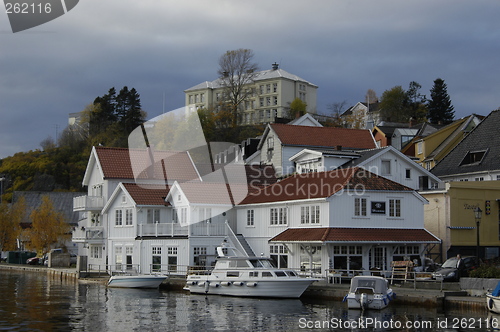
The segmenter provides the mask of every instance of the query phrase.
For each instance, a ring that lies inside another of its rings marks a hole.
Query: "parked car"
[[[43,259],[40,257],[32,257],[26,260],[26,264],[31,265],[39,265],[43,263]]]
[[[441,267],[436,270],[432,275],[434,279],[438,280],[451,281],[459,281],[460,277],[464,277],[468,276],[469,272],[476,266],[477,260],[477,256],[465,256],[461,258],[463,262],[463,267],[459,270],[457,267],[458,258],[454,257],[450,258],[443,263]]]

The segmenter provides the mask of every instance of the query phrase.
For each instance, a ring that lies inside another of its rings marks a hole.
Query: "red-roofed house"
[[[331,171],[293,175],[248,196],[237,208],[238,233],[242,233],[255,252],[273,257],[280,266],[300,269],[323,274],[327,269],[350,270],[378,268],[384,270],[390,269],[390,262],[394,260],[402,260],[406,257],[423,261],[424,255],[432,246],[441,242],[424,228],[423,207],[427,202],[420,194],[408,187],[357,167]]]
[[[277,176],[290,174],[295,171],[293,162],[289,160],[290,158],[305,148],[316,150],[319,149],[333,149],[349,151],[363,150],[368,149],[375,148],[375,142],[371,133],[369,130],[328,127],[298,126],[283,124],[269,124],[266,128],[258,147],[261,152],[261,163],[266,164],[273,164],[276,170]]]
[[[176,181],[186,181],[200,178],[188,152],[167,152],[143,150],[132,150],[121,148],[93,147],[83,180],[83,185],[89,190],[87,195],[74,198],[73,207],[74,212],[81,212],[82,218],[77,229],[73,233],[73,242],[79,243],[79,254],[88,257],[88,264],[104,265],[111,262],[105,256],[116,257],[120,256],[114,252],[123,252],[124,262],[126,252],[132,243],[131,240],[121,248],[115,247],[114,242],[108,243],[109,239],[117,236],[123,239],[135,239],[142,229],[140,225],[143,221],[147,223],[146,218],[141,216],[140,206],[165,206],[164,198],[168,195],[168,186]],[[167,216],[167,212],[162,212],[165,217],[162,221],[171,220]],[[121,225],[117,224],[120,213],[122,218]],[[143,188],[134,184],[139,183]]]

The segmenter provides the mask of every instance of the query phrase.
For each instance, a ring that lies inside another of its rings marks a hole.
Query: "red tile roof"
[[[321,147],[333,147],[342,146],[343,149],[370,149],[376,147],[372,134],[369,130],[328,127],[322,127],[300,126],[281,124],[270,124],[271,128],[275,131],[281,142],[286,145],[308,146]]]
[[[411,191],[414,190],[391,180],[382,177],[358,167],[353,168],[339,169],[333,171],[298,174],[289,177],[248,195],[240,204],[254,204],[306,199],[327,198],[344,189],[357,191],[366,190],[399,191]]]
[[[156,186],[156,187],[149,185],[147,187],[143,187],[134,183],[123,183],[123,185],[127,191],[136,203],[138,205],[157,205],[161,206],[170,205],[164,200],[169,191],[168,186]]]
[[[375,228],[295,228],[286,230],[269,240],[271,242],[335,242],[342,243],[347,242],[358,243],[362,242],[373,243],[438,243],[441,241],[425,229],[397,229]]]
[[[178,181],[187,181],[197,179],[198,175],[187,152],[174,152],[156,151],[151,155],[156,162],[152,168],[151,165],[149,151],[144,150],[121,148],[95,147],[95,148],[105,179],[158,179],[162,180],[166,178],[169,182]],[[134,162],[134,164],[131,163],[131,157]]]

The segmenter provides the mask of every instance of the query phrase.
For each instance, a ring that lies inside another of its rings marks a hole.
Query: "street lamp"
[[[476,226],[477,243],[476,244],[476,262],[479,267],[479,262],[480,244],[480,238],[479,234],[480,228],[479,229],[482,216],[482,210],[478,207],[477,206],[474,210]]]

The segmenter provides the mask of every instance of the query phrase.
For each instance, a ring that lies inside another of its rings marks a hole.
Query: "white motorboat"
[[[499,282],[493,292],[489,293],[486,294],[486,303],[489,311],[499,314],[500,314],[500,282]]]
[[[115,275],[110,277],[108,281],[108,287],[121,288],[158,288],[163,281],[167,279],[167,276],[161,275]]]
[[[309,285],[318,279],[301,277],[294,271],[290,269],[280,269],[275,267],[271,259],[263,257],[250,257],[243,255],[235,248],[222,246],[217,248],[218,256],[215,266],[212,270],[204,274],[193,272],[188,275],[186,285],[184,289],[197,294],[211,294],[246,297],[291,298],[299,298]],[[227,255],[231,250],[233,255]]]
[[[351,279],[351,283],[349,293],[345,296],[344,301],[347,301],[349,309],[382,309],[388,306],[390,301],[396,297],[392,290],[388,285],[388,282],[385,278],[377,276],[356,276]]]

